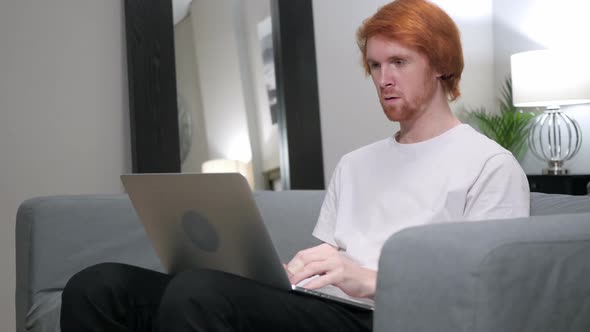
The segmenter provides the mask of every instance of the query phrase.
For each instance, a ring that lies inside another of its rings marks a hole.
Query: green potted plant
[[[467,110],[466,121],[477,129],[482,133],[508,150],[519,160],[523,157],[527,149],[527,139],[530,128],[529,124],[536,114],[529,112],[524,112],[516,108],[512,102],[512,83],[509,76],[505,81],[499,100],[499,112],[495,113],[487,112],[483,106],[472,110]]]

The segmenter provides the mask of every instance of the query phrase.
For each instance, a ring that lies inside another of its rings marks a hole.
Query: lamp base
[[[563,168],[563,161],[559,160],[555,161],[549,161],[548,163],[549,167],[545,169],[542,170],[542,173],[548,175],[565,175],[569,173],[567,169]]]
[[[542,170],[543,174],[556,175],[564,175],[569,173],[563,166],[564,162],[574,157],[580,149],[582,140],[582,134],[578,123],[567,115],[558,107],[548,106],[545,112],[535,117],[534,123],[531,126],[528,139],[529,147],[534,156],[541,160],[548,162],[549,167]]]

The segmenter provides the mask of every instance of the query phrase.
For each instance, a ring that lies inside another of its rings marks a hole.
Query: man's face
[[[432,102],[438,83],[437,74],[432,70],[426,57],[418,52],[399,43],[380,36],[373,36],[367,42],[367,61],[372,79],[377,89],[378,95],[385,114],[390,121],[405,121],[414,119],[424,112]]]

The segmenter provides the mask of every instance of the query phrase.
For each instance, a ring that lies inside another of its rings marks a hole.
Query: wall
[[[273,29],[270,22],[270,0],[242,0],[241,3],[247,3],[243,11],[245,25],[243,30],[245,34],[244,38],[247,42],[247,47],[251,80],[248,85],[252,87],[252,94],[254,96],[255,117],[257,120],[258,139],[260,143],[262,166],[263,171],[271,170],[280,166],[278,124],[273,124],[270,113],[270,108],[265,81],[265,73],[262,60],[262,49],[258,34],[259,23],[268,18],[269,29]]]
[[[555,1],[549,0],[523,0],[519,1],[503,0],[494,0],[493,14],[494,35],[495,85],[497,91],[510,71],[510,55],[516,53],[530,50],[555,48],[560,49],[569,49],[575,52],[581,49],[586,51],[590,49],[587,35],[590,30],[590,22],[586,17],[590,7],[590,2],[586,1],[572,0]],[[582,141],[582,146],[578,154],[571,160],[565,163],[571,174],[588,174],[590,170],[590,104],[563,107],[564,111],[578,122],[585,137]],[[546,167],[545,163],[537,159],[529,152],[520,163],[528,174],[540,174],[542,169]],[[553,66],[560,64],[547,64]]]
[[[233,1],[193,1],[191,8],[196,59],[206,129],[210,158],[226,158],[249,161],[252,156],[246,115],[244,91],[240,69],[240,62],[233,18],[234,6]]]
[[[356,31],[364,19],[370,16],[381,6],[390,1],[384,0],[314,0],[313,4],[320,101],[325,176],[327,183],[338,161],[343,154],[362,146],[394,134],[399,128],[397,123],[389,123],[383,114],[371,81],[365,77],[361,65],[361,58],[355,40]],[[458,111],[464,107],[493,107],[494,101],[493,87],[494,83],[493,66],[492,0],[474,0],[470,1],[450,0],[433,1],[445,9],[456,22],[460,30],[464,49],[465,65],[461,86],[462,96],[457,103],[452,104],[452,109]]]
[[[124,27],[122,1],[56,0],[50,2],[29,0],[5,0],[0,2],[0,233],[0,249],[3,265],[0,271],[0,331],[14,331],[15,244],[14,240],[15,216],[19,203],[32,196],[55,194],[106,193],[122,192],[119,175],[130,170],[130,153]]]
[[[260,146],[265,132],[261,133],[258,113],[261,106],[259,98],[259,78],[256,74],[255,59],[256,45],[251,45],[252,41],[256,42],[254,21],[256,16],[269,11],[268,0],[251,1],[235,0],[213,1],[194,1],[191,5],[191,12],[196,62],[207,141],[210,158],[236,159],[252,163],[254,187],[262,189],[264,185],[262,176],[268,145]]]
[[[258,39],[257,28],[259,22],[270,15],[270,2],[266,0],[224,0],[215,2],[193,1],[190,7],[190,14],[175,27],[175,40],[177,71],[177,87],[182,99],[193,116],[193,137],[191,150],[186,161],[183,165],[183,171],[200,172],[200,164],[207,159],[225,158],[236,159],[252,163],[255,187],[260,189],[264,188],[263,172],[279,166],[278,126],[271,123],[268,101],[264,84],[260,44]]]
[[[265,188],[263,175],[265,146],[263,141],[261,141],[261,130],[265,128],[260,126],[259,116],[260,100],[256,97],[260,87],[257,80],[257,67],[254,66],[258,58],[255,53],[257,48],[255,29],[252,20],[261,13],[270,11],[268,0],[232,0],[233,9],[234,32],[236,36],[236,42],[238,54],[241,81],[244,91],[244,103],[249,136],[252,154],[253,189],[263,189]]]
[[[176,24],[174,28],[175,50],[176,79],[178,99],[179,111],[183,108],[190,118],[190,148],[186,157],[182,164],[182,171],[187,172],[201,172],[201,167],[202,163],[210,159],[209,154],[207,140],[206,127],[204,121],[201,93],[198,77],[198,73],[196,65],[195,49],[191,16],[189,15]],[[182,124],[179,129],[182,131]]]

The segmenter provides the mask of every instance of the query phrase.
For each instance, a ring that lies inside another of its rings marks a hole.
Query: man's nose
[[[393,73],[391,69],[387,66],[383,66],[381,69],[380,78],[380,85],[382,88],[394,86],[395,85],[395,81]]]

